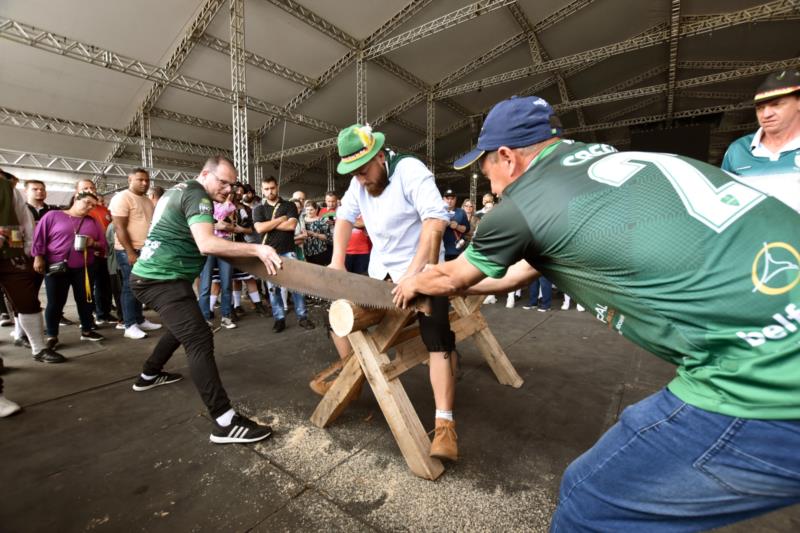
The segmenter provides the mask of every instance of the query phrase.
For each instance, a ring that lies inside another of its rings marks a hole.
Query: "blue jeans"
[[[221,301],[221,309],[223,317],[231,317],[232,307],[232,276],[233,268],[231,264],[223,259],[209,255],[201,272],[200,279],[200,286],[199,305],[203,316],[207,319],[212,318],[212,312],[209,299],[212,280],[212,274],[215,266],[219,269]]]
[[[539,277],[531,283],[529,290],[529,307],[539,307],[543,309],[551,309],[552,293],[552,283],[547,279],[543,277]],[[541,303],[539,300],[539,290],[541,284],[541,294],[542,292]]]
[[[283,307],[283,301],[280,292],[280,286],[268,282],[269,297],[272,308],[273,316],[277,321],[285,318],[285,311]],[[298,319],[302,319],[307,318],[307,312],[304,294],[293,292],[291,294],[294,302],[295,310]],[[290,252],[279,255],[283,257],[297,258],[295,252]]]
[[[144,320],[142,303],[136,299],[131,290],[129,281],[132,268],[128,261],[127,251],[123,250],[115,250],[118,267],[121,274],[122,287],[120,296],[122,317],[125,327],[130,327],[136,324],[141,324]]]
[[[800,501],[800,420],[761,420],[736,418],[706,411],[684,403],[666,389],[659,392],[625,409],[618,422],[600,438],[598,442],[569,466],[562,479],[558,506],[551,522],[551,532],[601,531],[630,532],[704,531],[756,516]]]

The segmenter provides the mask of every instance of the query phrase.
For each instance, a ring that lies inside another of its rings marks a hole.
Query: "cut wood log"
[[[360,331],[380,322],[387,313],[387,309],[367,308],[359,306],[347,300],[335,300],[331,305],[329,312],[329,319],[333,332],[340,337],[345,337],[350,333],[354,331]]]

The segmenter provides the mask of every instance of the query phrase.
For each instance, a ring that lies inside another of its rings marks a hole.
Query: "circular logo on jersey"
[[[763,247],[755,257],[752,267],[752,281],[754,285],[753,293],[757,291],[769,295],[780,295],[792,290],[800,281],[800,254],[792,245],[782,242],[774,242],[770,243],[763,243]]]

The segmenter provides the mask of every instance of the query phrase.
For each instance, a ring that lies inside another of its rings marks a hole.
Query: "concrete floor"
[[[125,341],[120,330],[101,329],[107,340],[99,343],[79,342],[77,328],[61,328],[62,353],[70,359],[65,365],[46,365],[33,362],[29,353],[10,344],[7,327],[0,330],[7,396],[24,405],[23,413],[0,421],[0,532],[56,531],[546,531],[555,503],[561,474],[568,463],[595,442],[625,407],[662,387],[674,373],[671,367],[603,328],[590,313],[554,310],[548,313],[504,308],[502,303],[483,307],[490,326],[526,383],[519,390],[499,385],[469,340],[461,345],[464,375],[458,385],[457,417],[461,460],[434,483],[410,474],[369,389],[326,431],[312,426],[308,419],[319,399],[307,387],[308,379],[336,357],[322,327],[304,332],[290,314],[286,332],[271,333],[271,320],[247,314],[236,330],[222,330],[215,335],[218,365],[230,396],[241,411],[273,426],[274,437],[253,446],[209,444],[210,422],[190,380],[141,393],[132,392],[131,384],[156,339]],[[434,409],[425,366],[419,366],[401,377],[425,427],[432,430]],[[800,505],[733,527],[728,532],[787,532],[800,530]],[[182,350],[174,357],[169,370],[187,373]],[[321,322],[320,308],[313,308],[312,317]]]

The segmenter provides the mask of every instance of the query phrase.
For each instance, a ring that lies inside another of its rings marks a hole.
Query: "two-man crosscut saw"
[[[313,264],[287,257],[282,257],[282,266],[275,275],[270,275],[262,261],[255,257],[228,259],[236,268],[295,292],[318,297],[329,300],[345,299],[362,306],[390,309],[396,308],[391,292],[396,284]]]

